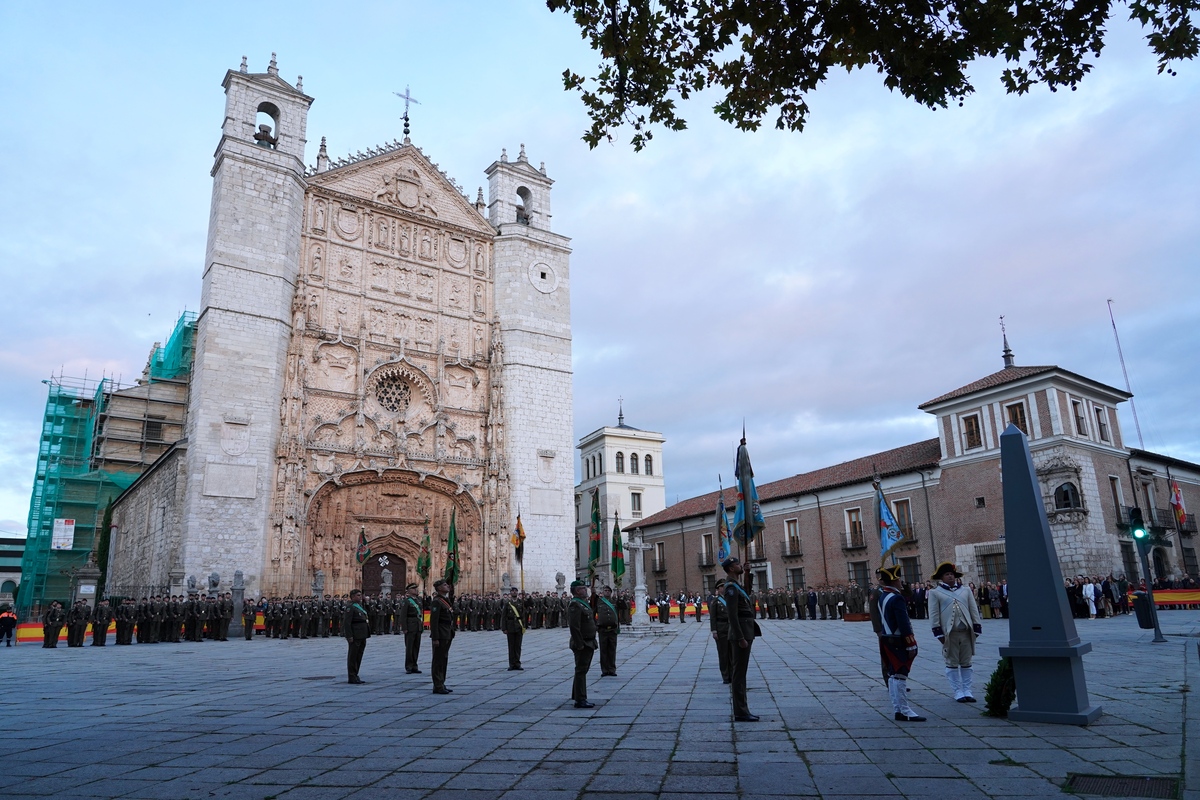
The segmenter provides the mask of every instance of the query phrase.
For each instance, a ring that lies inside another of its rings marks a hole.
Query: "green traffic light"
[[[1130,531],[1132,536],[1136,539],[1144,539],[1148,535],[1140,508],[1135,507],[1130,509],[1129,513],[1130,517]]]

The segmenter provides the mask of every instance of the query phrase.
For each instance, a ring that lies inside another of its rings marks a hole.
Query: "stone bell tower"
[[[569,293],[569,239],[551,231],[550,194],[552,182],[543,168],[530,165],[523,144],[516,162],[509,162],[505,153],[486,170],[489,183],[488,219],[498,232],[494,242],[495,284],[495,310],[503,356],[503,376],[506,441],[503,448],[509,469],[512,511],[520,510],[527,535],[524,560],[526,585],[546,589],[554,586],[557,571],[572,578],[575,559],[573,483],[574,479],[570,298]]]
[[[244,57],[240,69],[227,72],[223,84],[227,98],[221,138],[215,152],[212,201],[188,415],[187,480],[179,570],[199,576],[217,572],[225,579],[243,569],[248,591],[255,591],[263,567],[272,471],[280,425],[280,406],[291,326],[291,310],[299,268],[305,184],[303,163],[307,114],[313,99],[280,77],[274,54],[265,73],[249,73]]]

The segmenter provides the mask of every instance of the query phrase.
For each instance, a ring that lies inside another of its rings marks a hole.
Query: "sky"
[[[663,466],[669,503],[728,485],[743,420],[759,483],[935,436],[933,419],[917,405],[1001,368],[1000,315],[1019,365],[1052,364],[1124,388],[1107,302],[1116,316],[1146,449],[1200,462],[1197,394],[1200,389],[1200,63],[1182,64],[1176,76],[1160,75],[1135,23],[1113,20],[1106,49],[1078,91],[1009,96],[999,86],[1000,63],[982,62],[972,72],[977,91],[963,106],[931,111],[886,90],[875,73],[837,74],[810,97],[811,119],[804,133],[736,131],[710,113],[717,97],[704,93],[683,105],[688,131],[658,133],[646,150],[635,154],[625,133],[591,151],[580,139],[589,122],[579,98],[561,87],[564,69],[588,74],[598,62],[566,15],[550,13],[540,1],[391,3],[169,4],[0,3],[0,277],[0,534],[24,534],[49,376],[137,378],[155,341],[165,340],[181,310],[197,310],[207,231],[212,159],[225,107],[221,79],[247,55],[251,72],[262,72],[275,51],[281,75],[315,98],[308,120],[308,164],[324,135],[333,158],[402,137],[398,91],[412,87],[412,140],[473,196],[488,164],[520,146],[553,177],[553,228],[571,239],[575,435],[616,423],[620,397],[627,424],[665,434]],[[1128,403],[1120,411],[1128,442],[1137,442]]]

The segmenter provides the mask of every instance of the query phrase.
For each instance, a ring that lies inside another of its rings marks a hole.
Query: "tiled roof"
[[[938,440],[934,438],[776,481],[757,485],[760,503],[773,500],[870,481],[876,471],[883,477],[936,466],[940,460],[940,446]],[[626,528],[645,527],[715,513],[719,491],[707,494],[682,501],[635,523],[630,522]],[[731,515],[736,505],[736,488],[727,488],[724,492],[725,503]]]
[[[920,409],[986,389],[994,388],[1029,377],[1058,369],[1058,367],[1051,365],[1049,366],[1018,366],[1006,367],[999,371],[919,405]]]

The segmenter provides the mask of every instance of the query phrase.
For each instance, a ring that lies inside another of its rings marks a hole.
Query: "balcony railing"
[[[803,556],[802,549],[799,540],[785,539],[781,544],[783,558],[794,558]]]
[[[657,573],[661,573],[666,572],[667,569],[665,559],[660,560],[657,556],[653,561],[653,572]]]
[[[867,547],[866,542],[862,529],[847,531],[845,535],[845,543],[842,549],[847,550],[863,549]]]
[[[710,568],[715,566],[715,555],[710,551],[700,551],[698,554],[698,565],[702,568]]]
[[[1181,526],[1178,522],[1172,509],[1157,509],[1142,509],[1143,521],[1150,527],[1160,527],[1166,532],[1177,531],[1184,536],[1193,536],[1197,531],[1197,521],[1194,515],[1189,513]],[[1128,530],[1131,507],[1121,506],[1118,515],[1117,524],[1124,534],[1128,536]]]

